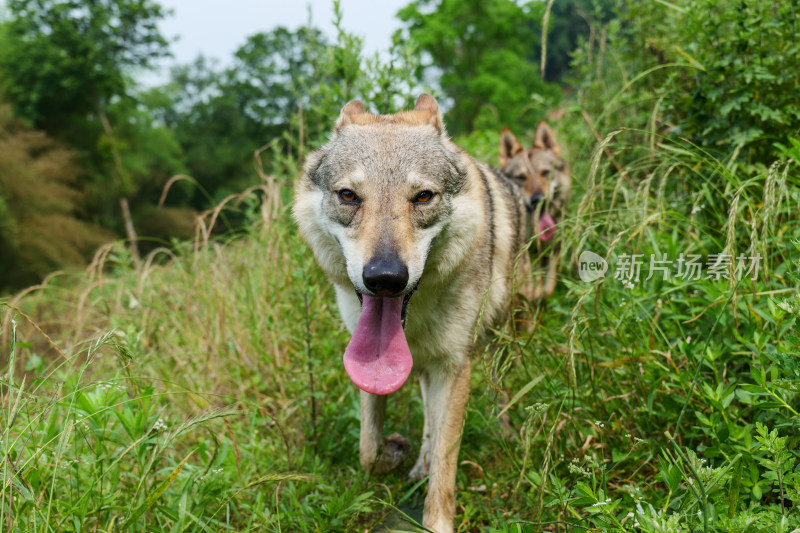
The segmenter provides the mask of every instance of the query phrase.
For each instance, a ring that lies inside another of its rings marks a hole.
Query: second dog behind
[[[544,121],[539,122],[532,147],[523,147],[512,132],[507,128],[502,129],[499,145],[499,163],[501,172],[515,183],[522,189],[529,214],[528,229],[528,237],[535,236],[534,243],[531,247],[531,256],[539,257],[538,264],[533,265],[535,271],[544,271],[544,275],[535,280],[532,294],[533,300],[541,300],[550,297],[555,289],[560,248],[560,239],[555,239],[567,203],[571,195],[571,182],[568,165],[561,155],[561,149],[550,126]]]

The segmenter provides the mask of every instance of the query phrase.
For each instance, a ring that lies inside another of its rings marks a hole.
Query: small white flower
[[[153,425],[153,430],[157,432],[162,431],[167,429],[167,426],[163,418],[159,418],[157,422]]]
[[[595,425],[596,425],[601,428],[605,427],[604,423],[601,421],[595,421]]]
[[[611,502],[611,499],[609,498],[604,501],[599,501],[592,505],[591,507],[601,507],[606,505]]]
[[[699,205],[695,205],[692,210],[691,213],[691,215],[693,215],[705,208],[705,204],[701,204]]]

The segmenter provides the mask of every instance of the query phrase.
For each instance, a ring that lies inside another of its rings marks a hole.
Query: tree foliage
[[[165,14],[164,9],[152,0],[94,0],[88,3],[80,0],[8,0],[8,9],[11,16],[6,23],[0,58],[0,69],[4,74],[4,93],[14,105],[16,112],[38,127],[53,132],[62,132],[70,127],[62,120],[98,112],[98,105],[109,103],[112,98],[127,94],[130,83],[127,77],[130,69],[148,67],[154,60],[167,54],[167,43],[155,25]]]
[[[298,110],[309,106],[309,88],[315,83],[316,69],[327,45],[319,30],[304,27],[294,31],[279,27],[271,31],[254,34],[235,52],[233,65],[223,70],[201,56],[191,64],[172,69],[170,82],[165,86],[149,91],[145,98],[152,110],[167,127],[174,132],[184,154],[187,171],[200,185],[191,202],[197,207],[208,203],[208,194],[216,201],[255,182],[257,178],[252,166],[254,150],[284,136]]]
[[[598,23],[606,22],[611,18],[614,0],[557,0],[552,3],[548,26],[546,30],[546,46],[545,79],[548,81],[564,83],[568,82],[571,58],[572,54],[580,44],[581,40],[585,40],[590,36],[592,27]],[[543,26],[539,23],[530,30],[541,36]]]
[[[0,69],[4,74],[4,94],[14,104],[16,113],[49,132],[67,134],[71,129],[65,120],[97,113],[99,105],[105,105],[114,98],[127,94],[130,84],[127,77],[131,69],[148,67],[154,60],[167,54],[167,42],[159,33],[156,24],[165,14],[164,8],[152,0],[94,0],[88,3],[80,0],[8,0],[7,5],[10,16],[5,25],[0,62]]]
[[[647,5],[630,0],[617,0],[614,17],[608,24],[595,27],[595,39],[586,42],[577,55],[576,70],[586,81],[581,86],[582,99],[589,108],[602,109],[608,101],[609,87],[630,83],[633,90],[612,96],[613,108],[601,112],[607,119],[620,118],[617,113],[639,115],[638,127],[644,127],[654,117],[660,117],[670,127],[663,132],[684,136],[716,153],[762,169],[777,159],[774,143],[787,144],[786,136],[796,136],[800,130],[800,26],[800,5],[796,0],[764,2],[749,0],[695,0]]]
[[[800,129],[800,4],[796,0],[759,2],[748,0],[717,2],[706,0],[694,0],[685,3],[683,31],[677,35],[672,46],[660,35],[658,46],[677,61],[678,55],[698,67],[672,73],[666,94],[669,112],[681,125],[683,131],[703,143],[725,151],[730,147],[745,150],[744,156],[752,162],[772,163],[773,142],[786,142],[787,132],[797,135]]]
[[[439,83],[453,105],[447,115],[448,128],[454,133],[467,133],[474,129],[493,128],[498,125],[521,126],[539,119],[543,111],[557,100],[558,90],[542,81],[538,64],[540,49],[539,33],[530,29],[541,26],[544,7],[542,2],[517,3],[510,0],[418,0],[411,3],[399,12],[398,16],[406,25],[406,30],[395,35],[396,40],[407,38],[428,56],[418,72],[421,77],[440,74]]]
[[[191,64],[173,69],[170,83],[150,91],[142,97],[157,118],[173,131],[181,147],[188,173],[199,183],[191,204],[200,208],[210,197],[216,201],[257,182],[257,176],[253,169],[253,155],[258,148],[270,146],[263,161],[267,173],[285,170],[317,143],[324,141],[344,102],[354,98],[361,98],[366,106],[377,112],[388,112],[411,105],[418,85],[413,76],[415,62],[413,54],[407,44],[398,44],[391,49],[387,59],[365,56],[362,39],[345,31],[341,25],[341,10],[336,3],[337,37],[331,43],[317,28],[303,27],[293,30],[281,27],[251,36],[236,50],[231,66],[222,70],[202,56]]]

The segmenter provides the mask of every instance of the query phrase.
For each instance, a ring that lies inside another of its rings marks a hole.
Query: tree
[[[170,82],[163,86],[152,89],[142,95],[143,101],[147,107],[167,129],[171,131],[179,144],[187,174],[198,184],[190,194],[189,204],[198,209],[208,208],[209,203],[219,202],[229,193],[243,189],[255,181],[252,163],[253,152],[258,146],[259,134],[251,129],[260,127],[245,116],[237,106],[236,97],[225,84],[225,74],[204,58],[200,57],[192,64],[172,68]]]
[[[558,89],[543,82],[538,68],[539,38],[530,28],[541,23],[544,6],[542,2],[529,2],[521,5],[510,0],[417,0],[402,9],[397,15],[406,25],[405,32],[399,32],[394,36],[396,41],[408,39],[429,56],[418,73],[422,79],[427,74],[440,73],[440,86],[454,105],[447,114],[448,129],[453,133],[459,134],[482,128],[495,128],[500,125],[513,126],[529,125],[539,118],[547,103],[558,98]]]
[[[86,155],[82,162],[85,169],[82,179],[84,187],[92,193],[86,197],[99,221],[119,231],[121,218],[135,254],[136,240],[128,198],[138,187],[131,179],[136,175],[124,166],[127,159],[123,152],[130,139],[119,138],[109,117],[109,109],[130,97],[130,70],[150,67],[154,60],[167,54],[166,41],[159,33],[157,23],[165,14],[164,8],[151,0],[8,0],[9,17],[1,35],[0,71],[2,75],[4,93],[14,107],[16,114],[60,141],[65,142]],[[116,117],[118,124],[136,117]],[[122,103],[128,110],[136,107]]]
[[[253,35],[235,52],[233,64],[223,71],[201,56],[191,64],[172,69],[170,82],[143,95],[145,101],[151,110],[175,135],[184,154],[187,171],[200,186],[195,192],[192,203],[196,207],[207,205],[208,196],[217,201],[254,183],[257,179],[253,167],[253,154],[256,149],[286,134],[298,109],[307,105],[308,94],[305,88],[311,84],[315,65],[326,44],[317,29],[301,28],[294,31],[279,27],[271,31]]]
[[[174,132],[182,148],[189,174],[200,184],[192,201],[197,208],[207,202],[207,194],[217,201],[256,182],[256,174],[253,170],[253,153],[260,147],[270,144],[275,148],[262,160],[268,173],[293,173],[297,158],[315,144],[325,139],[343,104],[349,99],[360,98],[375,111],[388,112],[413,102],[408,97],[412,81],[411,55],[399,47],[393,50],[388,62],[363,57],[362,41],[341,28],[341,10],[336,6],[338,34],[335,42],[328,42],[317,28],[303,27],[293,30],[281,27],[250,36],[235,53],[232,65],[224,71],[201,57],[191,64],[172,69],[170,83],[146,93],[144,100],[158,119]]]
[[[3,73],[3,93],[14,106],[16,113],[38,128],[59,136],[68,136],[75,131],[69,120],[98,115],[113,99],[127,95],[131,84],[127,77],[131,69],[148,68],[158,58],[168,55],[166,41],[159,33],[156,24],[165,14],[164,8],[151,0],[7,0],[9,18],[5,25],[1,44],[0,69]]]
[[[581,38],[585,39],[589,37],[592,24],[608,22],[613,14],[614,0],[557,0],[552,3],[546,39],[546,46],[545,79],[549,81],[565,83],[570,66],[571,54],[578,48]],[[537,21],[535,25],[530,29],[541,36],[542,26],[541,21]]]

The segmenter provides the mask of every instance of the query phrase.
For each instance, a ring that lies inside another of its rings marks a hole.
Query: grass
[[[596,142],[575,110],[558,127],[573,148],[575,199],[559,233],[566,255],[556,296],[542,306],[522,310],[535,324],[532,335],[511,335],[509,323],[498,326],[495,341],[477,354],[459,462],[456,525],[458,531],[791,531],[800,526],[800,475],[797,471],[799,339],[791,334],[800,311],[796,210],[800,202],[796,163],[790,157],[761,173],[747,173],[683,140],[659,137],[654,130],[621,129]],[[0,529],[10,532],[117,531],[371,531],[405,513],[418,518],[426,486],[406,481],[405,471],[374,479],[358,467],[358,395],[342,371],[341,355],[348,338],[338,318],[332,291],[289,221],[290,179],[268,178],[261,187],[235,200],[254,222],[247,234],[225,240],[208,238],[218,211],[208,212],[195,241],[157,250],[137,267],[121,244],[104,247],[84,275],[60,274],[18,296],[0,300],[2,329]],[[705,264],[711,254],[762,255],[758,277],[736,280],[734,260],[731,279],[617,279],[612,275],[626,255],[658,253],[675,261],[682,254],[698,254]],[[392,396],[385,433],[401,432],[418,444],[422,426],[421,399],[411,383]],[[494,351],[507,353],[504,384],[514,435],[506,434],[497,418]],[[588,284],[578,280],[577,259],[583,250],[595,251],[611,264],[607,277]],[[491,135],[472,136],[474,151],[492,155]]]

